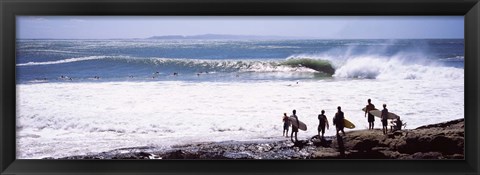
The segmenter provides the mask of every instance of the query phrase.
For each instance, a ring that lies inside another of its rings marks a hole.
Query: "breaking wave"
[[[88,56],[86,57],[70,58],[66,59],[53,61],[39,62],[35,62],[21,63],[15,65],[17,66],[27,66],[44,65],[60,64],[69,63],[82,61],[95,60],[108,58],[108,56]]]
[[[140,58],[125,56],[87,56],[89,57],[70,58],[56,61],[38,62],[19,63],[17,66],[28,66],[47,65],[60,64],[89,61],[100,60],[113,61],[113,64],[119,63],[142,64],[149,66],[154,66],[174,68],[181,70],[200,71],[231,72],[293,72],[291,71],[300,72],[323,72],[331,75],[334,73],[334,69],[328,61],[311,59],[294,59],[280,60],[276,59],[264,60],[259,59],[237,60],[229,60],[189,59],[167,58]]]
[[[390,80],[391,79],[450,79],[448,80],[457,79],[464,79],[464,69],[444,66],[433,64],[411,63],[398,58],[386,58],[370,56],[361,56],[350,59],[347,61],[335,71],[334,77],[345,78],[374,79]]]
[[[379,55],[359,55],[334,57],[326,55],[320,56],[310,56],[302,55],[300,56],[293,56],[286,59],[241,59],[233,60],[225,59],[221,60],[199,59],[161,58],[150,57],[150,58],[122,56],[94,56],[71,58],[54,61],[21,63],[16,66],[30,66],[60,64],[80,62],[97,61],[102,60],[107,62],[97,63],[98,64],[116,64],[120,63],[135,64],[165,68],[172,68],[178,70],[194,72],[208,71],[213,72],[321,72],[334,77],[339,78],[370,79],[436,79],[440,78],[447,79],[464,79],[464,69],[439,65],[420,59],[412,59],[404,55],[385,56]],[[463,57],[455,57],[456,60],[463,60]]]

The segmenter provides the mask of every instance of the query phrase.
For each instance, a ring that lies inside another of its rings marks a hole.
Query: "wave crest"
[[[396,58],[368,57],[364,57],[360,57],[349,59],[346,63],[336,70],[334,77],[343,78],[377,79],[387,80],[396,79],[446,79],[450,80],[455,79],[464,79],[464,70],[459,68],[438,66],[434,65],[428,65],[408,63],[405,62],[400,59]]]
[[[114,56],[94,56],[71,58],[54,61],[21,63],[16,66],[26,66],[47,65],[102,60],[106,60],[110,62],[105,64],[116,64],[121,63],[136,64],[159,67],[161,71],[164,68],[168,68],[190,72],[294,72],[321,72],[333,77],[342,78],[371,79],[441,79],[464,79],[464,69],[458,68],[435,65],[420,59],[410,59],[406,56],[398,55],[392,56],[364,55],[360,56],[356,55],[354,56],[345,56],[336,59],[330,56],[310,57],[290,57],[285,60],[273,59],[267,60],[263,59],[237,60],[183,59],[169,58],[144,57]],[[463,59],[463,57],[455,57],[458,59]]]
[[[59,64],[76,62],[83,61],[93,60],[104,59],[108,57],[106,56],[86,56],[88,57],[83,57],[71,58],[60,60],[53,61],[39,62],[35,62],[21,63],[15,65],[17,66],[29,66],[42,65],[46,65]]]
[[[333,68],[331,63],[330,61],[313,59],[303,58],[299,58],[301,59],[289,59],[286,61],[279,64],[282,65],[286,65],[294,67],[304,67],[315,70],[321,72],[326,73],[330,75],[332,75],[335,73],[335,69]]]

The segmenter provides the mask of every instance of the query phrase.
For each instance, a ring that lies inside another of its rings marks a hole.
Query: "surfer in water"
[[[286,136],[284,137],[288,138],[288,132],[290,125],[290,120],[288,118],[287,113],[284,113],[283,119],[282,119],[284,123],[283,127],[284,129],[283,128],[283,132],[282,136]]]
[[[371,103],[371,99],[369,99],[367,100],[368,104],[366,107],[365,112],[365,116],[366,118],[368,113],[368,120],[369,126],[369,130],[372,129],[373,131],[374,127],[374,123],[375,119],[374,120],[374,115],[373,115],[369,113],[370,111],[375,109],[375,106]]]
[[[382,130],[384,134],[387,134],[387,125],[388,113],[388,109],[386,108],[386,104],[383,104],[383,108],[384,108],[381,113],[381,114]]]
[[[342,132],[345,137],[344,126],[344,114],[341,110],[341,107],[339,106],[337,107],[338,111],[335,115],[335,117],[333,119],[333,123],[336,127],[336,133],[338,136],[338,132],[341,131],[342,131]]]
[[[318,134],[319,138],[323,138],[324,138],[325,129],[325,125],[328,130],[329,128],[329,126],[327,118],[324,114],[325,114],[325,111],[323,110],[322,109],[321,114],[318,115],[319,124],[318,127]],[[321,133],[321,137],[320,136],[320,131]]]
[[[295,126],[296,125],[292,125],[291,140],[291,141],[295,143],[298,142],[297,136],[298,130],[298,126],[300,126],[298,118],[296,115],[296,110],[293,110],[292,113],[294,113],[290,116],[296,119],[296,121],[297,125]],[[295,141],[293,141],[293,135],[295,132]]]

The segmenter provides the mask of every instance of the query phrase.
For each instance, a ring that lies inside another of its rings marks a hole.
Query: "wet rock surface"
[[[250,141],[246,142],[233,141],[217,142],[199,143],[184,145],[177,145],[167,149],[160,149],[152,147],[123,148],[93,155],[71,156],[59,159],[464,159],[464,120],[460,119],[443,123],[431,125],[423,126],[416,129],[390,132],[385,136],[380,129],[372,130],[365,130],[346,132],[346,135],[340,134],[339,136],[327,137],[320,139],[316,136],[293,143],[289,139],[279,140]]]

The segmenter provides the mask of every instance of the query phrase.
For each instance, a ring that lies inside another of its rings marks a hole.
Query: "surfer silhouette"
[[[365,112],[365,116],[366,118],[368,113],[368,120],[369,126],[369,130],[372,129],[373,131],[374,127],[374,123],[375,119],[374,120],[374,115],[373,115],[369,113],[370,111],[375,109],[375,106],[371,103],[371,99],[369,99],[367,100],[368,104],[366,107]]]
[[[396,130],[401,130],[402,126],[404,125],[400,118],[401,117],[398,117],[394,120],[396,121],[391,121],[392,126],[391,128],[391,132],[398,131]]]
[[[388,113],[388,109],[386,108],[386,104],[383,104],[383,108],[384,108],[381,113],[381,114],[382,130],[384,134],[387,134],[387,125]]]
[[[284,124],[283,129],[284,127],[282,136],[286,136],[284,137],[288,138],[288,132],[290,124],[290,120],[288,118],[287,113],[284,113],[283,120]]]
[[[324,138],[325,129],[325,125],[328,130],[329,128],[329,126],[327,118],[324,114],[325,114],[325,111],[323,110],[322,109],[321,114],[318,115],[319,124],[318,127],[318,134],[319,138],[323,138]],[[321,137],[320,136],[320,131],[321,133]]]
[[[335,115],[335,117],[333,119],[333,123],[336,127],[336,133],[338,136],[338,132],[341,131],[342,131],[342,132],[345,137],[344,126],[344,114],[341,110],[341,107],[339,106],[337,107],[338,111]]]
[[[300,126],[298,118],[296,115],[296,110],[293,110],[292,113],[294,113],[290,116],[296,119],[296,121],[297,125],[292,125],[291,140],[293,142],[298,142],[298,141],[297,137],[298,129],[299,124]],[[293,136],[295,133],[295,141],[293,141]]]

